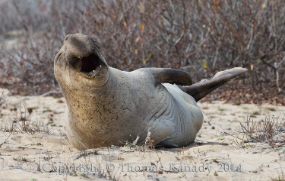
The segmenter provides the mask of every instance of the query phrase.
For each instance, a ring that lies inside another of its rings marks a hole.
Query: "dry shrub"
[[[256,99],[270,99],[275,96],[284,93],[284,88],[285,42],[285,2],[281,0],[271,1],[266,0],[240,1],[229,0],[199,1],[175,0],[162,1],[146,0],[129,0],[125,1],[103,0],[92,1],[88,0],[79,1],[73,0],[43,0],[32,3],[32,9],[26,4],[17,0],[7,1],[8,8],[16,10],[13,14],[3,10],[5,22],[1,30],[3,32],[22,28],[25,38],[23,45],[16,49],[6,51],[0,63],[0,68],[5,67],[4,77],[17,77],[18,89],[14,89],[14,93],[37,94],[45,92],[51,89],[56,89],[57,85],[53,77],[53,58],[66,34],[79,32],[95,36],[98,40],[109,64],[120,69],[129,70],[147,66],[180,68],[186,66],[195,81],[211,75],[216,71],[235,66],[243,66],[249,69],[248,80],[238,82],[239,87],[244,86],[249,94],[257,94]],[[13,25],[9,24],[8,18],[14,20]],[[230,99],[236,96],[226,95]],[[6,86],[12,85],[8,82]]]

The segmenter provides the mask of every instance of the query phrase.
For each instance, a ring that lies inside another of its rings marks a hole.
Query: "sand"
[[[1,89],[0,96],[0,180],[104,180],[108,179],[117,180],[233,180],[271,180],[285,178],[285,148],[282,143],[285,139],[285,127],[279,127],[275,137],[281,141],[272,147],[265,141],[252,142],[242,133],[240,123],[246,125],[246,121],[250,117],[252,121],[261,124],[260,120],[265,120],[268,116],[276,118],[277,122],[284,125],[285,119],[285,107],[280,106],[247,104],[235,105],[220,102],[200,103],[204,114],[205,120],[194,144],[188,147],[173,149],[151,149],[144,146],[137,146],[129,144],[123,147],[114,147],[93,149],[82,152],[75,149],[69,144],[65,134],[64,127],[66,115],[66,106],[63,98],[59,98],[36,96],[25,97],[15,96],[9,96],[9,92]]]

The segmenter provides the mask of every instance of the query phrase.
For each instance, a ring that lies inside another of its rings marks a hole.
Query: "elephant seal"
[[[66,36],[62,47],[55,57],[54,64],[55,77],[61,88],[68,107],[68,118],[66,128],[68,138],[73,146],[81,150],[92,148],[115,145],[120,146],[135,140],[138,145],[144,144],[146,139],[151,140],[153,145],[167,147],[179,147],[186,146],[194,142],[197,133],[201,128],[203,120],[203,114],[196,102],[217,87],[247,70],[243,68],[235,68],[219,73],[212,79],[192,84],[191,78],[189,74],[181,70],[166,68],[143,68],[128,72],[119,70],[109,66],[101,53],[100,48],[94,38],[81,34],[72,34]]]

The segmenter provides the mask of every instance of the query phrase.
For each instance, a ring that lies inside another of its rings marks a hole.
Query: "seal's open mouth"
[[[105,64],[101,61],[100,57],[96,54],[92,54],[86,57],[80,58],[73,58],[70,60],[70,64],[71,64],[73,68],[82,73],[88,77],[91,78],[96,77],[102,68]]]
[[[82,63],[80,71],[87,74],[90,77],[95,77],[98,73],[102,67],[101,63],[102,63],[100,59],[97,55],[91,54],[93,55],[91,55],[87,57],[85,57],[80,60]]]

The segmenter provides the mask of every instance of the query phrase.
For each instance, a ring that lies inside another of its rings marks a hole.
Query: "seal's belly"
[[[163,124],[157,125],[156,133],[160,129],[168,130],[168,134],[164,141],[163,139],[163,144],[167,144],[169,146],[181,146],[186,145],[194,141],[197,133],[200,129],[202,125],[203,119],[203,115],[201,110],[198,106],[194,98],[182,91],[178,86],[171,84],[166,83],[162,85],[167,89],[170,94],[171,99],[167,102],[169,105],[168,110],[172,111],[167,111],[161,116],[157,122],[161,122]],[[161,132],[165,134],[165,130]]]

